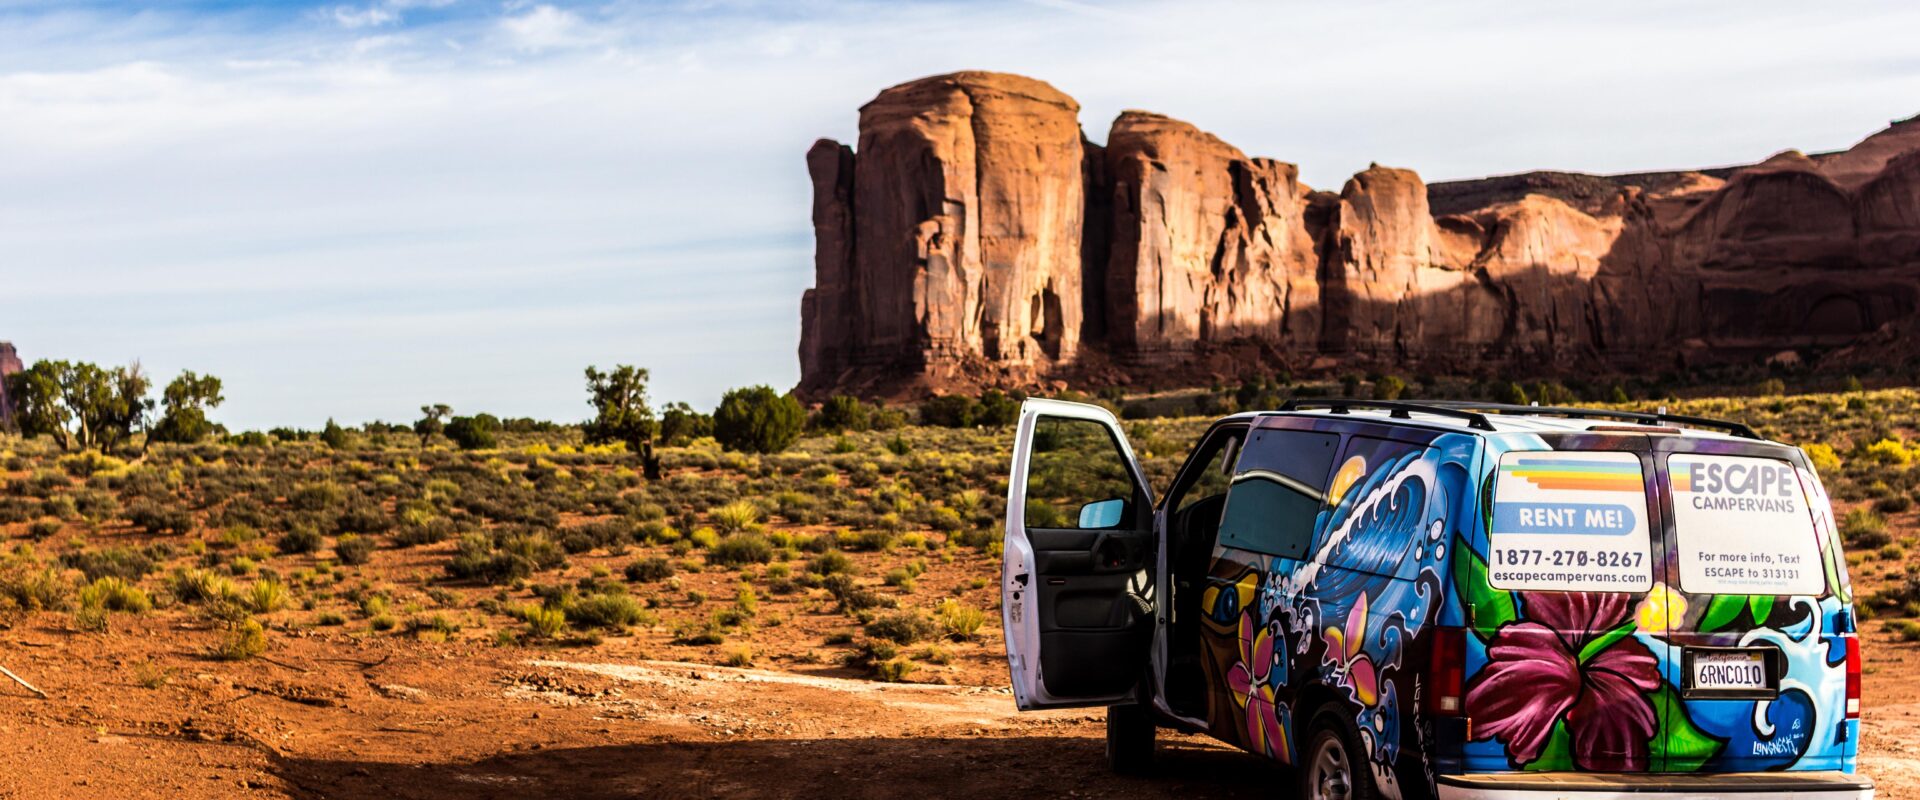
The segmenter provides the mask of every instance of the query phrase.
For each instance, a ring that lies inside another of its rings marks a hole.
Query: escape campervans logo
[[[1675,490],[1690,495],[1688,501],[1693,508],[1708,511],[1752,511],[1789,514],[1798,512],[1801,490],[1792,467],[1783,463],[1771,462],[1755,464],[1735,463],[1692,463],[1676,459],[1670,464],[1672,485]]]
[[[1816,537],[1801,475],[1793,464],[1780,459],[1692,453],[1669,458],[1669,481],[1672,492],[1682,588],[1691,593],[1788,596],[1819,593],[1824,578]]]

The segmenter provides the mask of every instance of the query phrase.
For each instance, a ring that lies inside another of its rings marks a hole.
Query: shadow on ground
[[[703,743],[671,742],[523,751],[468,763],[419,765],[288,758],[277,763],[276,772],[304,797],[428,800],[490,798],[565,798],[583,800],[622,798],[984,798],[1049,796],[1223,798],[1270,797],[1289,780],[1286,772],[1235,750],[1183,741],[1163,744],[1151,774],[1136,778],[1112,775],[1105,766],[1101,740],[1082,738],[992,738],[760,740]]]

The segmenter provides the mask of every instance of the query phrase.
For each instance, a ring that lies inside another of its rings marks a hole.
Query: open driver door
[[[1154,516],[1150,489],[1115,417],[1102,407],[1051,400],[1027,400],[1017,427],[1009,481],[1002,581],[1003,628],[1016,702],[1021,710],[1121,704],[1130,701],[1147,668],[1154,618],[1152,566],[1155,560]]]

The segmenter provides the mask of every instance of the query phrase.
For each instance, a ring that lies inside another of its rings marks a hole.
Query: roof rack
[[[1460,410],[1509,414],[1559,416],[1577,419],[1608,419],[1647,423],[1674,423],[1694,427],[1720,430],[1735,436],[1759,440],[1765,439],[1745,423],[1688,415],[1670,414],[1663,411],[1654,413],[1574,407],[1522,405],[1468,401],[1430,401],[1430,405]]]
[[[1279,411],[1297,411],[1315,408],[1325,408],[1336,414],[1347,414],[1352,409],[1381,409],[1390,411],[1390,416],[1401,419],[1410,419],[1413,412],[1464,419],[1471,428],[1488,431],[1497,430],[1482,413],[1441,405],[1417,402],[1385,401],[1348,398],[1292,398],[1282,405]]]

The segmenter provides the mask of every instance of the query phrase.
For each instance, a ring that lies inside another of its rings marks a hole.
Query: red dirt
[[[744,670],[626,656],[622,639],[589,648],[534,649],[297,631],[277,635],[266,658],[233,664],[204,657],[218,631],[177,614],[117,619],[114,634],[70,634],[62,614],[37,614],[0,635],[0,660],[50,694],[38,700],[10,683],[0,689],[0,797],[128,798],[321,797],[335,798],[652,797],[1015,797],[1039,791],[1074,797],[1267,797],[1286,774],[1200,737],[1170,736],[1158,771],[1147,778],[1108,775],[1102,760],[1102,727],[1098,710],[1018,714],[1000,676],[984,666],[959,670],[954,685],[881,684],[847,677],[846,670],[797,664],[777,670]],[[1880,782],[1882,798],[1920,797],[1920,702],[1913,680],[1920,650],[1873,633],[1869,651],[1864,768]],[[167,675],[158,689],[143,687],[157,672]]]

